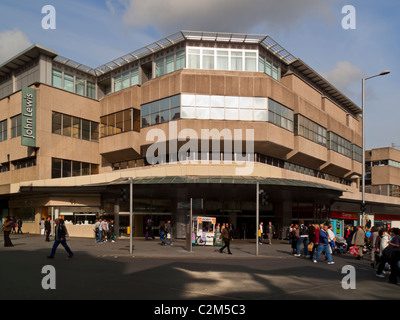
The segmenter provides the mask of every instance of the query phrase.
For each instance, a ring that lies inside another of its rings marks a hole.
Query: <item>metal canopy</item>
[[[164,176],[160,177],[138,177],[132,178],[132,183],[138,185],[170,184],[245,184],[249,184],[254,185],[258,183],[261,185],[267,185],[281,187],[286,187],[309,188],[318,189],[322,191],[343,192],[343,190],[323,184],[307,181],[276,178],[268,178],[249,176]],[[128,176],[127,178],[120,178],[111,182],[105,183],[99,185],[119,185],[130,184]]]

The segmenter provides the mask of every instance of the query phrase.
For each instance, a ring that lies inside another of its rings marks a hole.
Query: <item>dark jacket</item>
[[[68,233],[66,228],[64,224],[59,224],[55,226],[55,240],[59,241],[63,241],[61,239],[65,240],[66,236]]]
[[[47,231],[51,231],[51,222],[47,220],[46,219],[44,226],[45,224],[45,230]]]
[[[230,240],[231,236],[230,238],[230,233],[228,229],[226,228],[224,228],[221,233],[221,237],[226,240]]]

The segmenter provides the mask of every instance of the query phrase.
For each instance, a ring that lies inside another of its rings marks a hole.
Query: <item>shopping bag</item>
[[[313,243],[311,242],[312,243],[308,244],[308,251],[312,251],[313,247]]]
[[[355,255],[353,256],[358,256],[359,254],[359,252],[357,246],[354,246],[350,248],[350,254]]]

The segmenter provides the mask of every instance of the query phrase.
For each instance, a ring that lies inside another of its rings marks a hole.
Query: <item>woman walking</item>
[[[13,245],[11,241],[9,236],[12,230],[13,221],[8,217],[6,217],[2,226],[4,233],[4,246],[7,247],[12,247]]]

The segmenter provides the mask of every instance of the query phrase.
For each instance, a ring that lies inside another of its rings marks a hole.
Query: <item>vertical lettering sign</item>
[[[32,88],[24,87],[22,89],[22,126],[21,145],[25,146],[36,147],[36,90]]]

